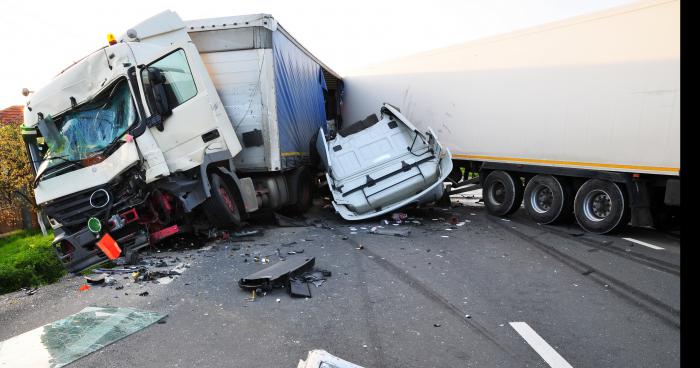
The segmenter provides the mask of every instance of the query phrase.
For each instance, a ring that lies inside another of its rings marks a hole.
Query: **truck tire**
[[[558,178],[550,175],[537,175],[528,182],[525,188],[524,195],[524,205],[530,218],[539,223],[548,224],[568,218],[573,210],[574,195],[566,184],[561,182]]]
[[[285,207],[285,212],[296,215],[304,213],[311,207],[313,198],[312,185],[312,178],[309,170],[307,167],[303,167],[297,175],[293,175],[292,177],[295,181],[292,185],[291,189],[296,191],[296,201],[288,206]]]
[[[462,168],[458,166],[453,163],[453,168],[449,174],[448,173],[448,177],[449,181],[451,181],[455,183],[459,183],[463,179],[463,175]]]
[[[576,220],[580,227],[589,232],[597,234],[604,234],[614,232],[619,230],[626,225],[629,212],[624,194],[620,187],[615,183],[610,181],[597,179],[589,179],[577,191],[574,203],[574,212]]]
[[[210,175],[210,192],[211,196],[203,203],[203,208],[208,219],[213,225],[221,228],[240,227],[242,223],[241,205],[237,194],[223,179],[217,172]]]
[[[503,171],[493,171],[486,177],[483,187],[483,194],[484,202],[490,215],[505,216],[512,214],[519,209],[523,198],[523,186],[521,180],[513,175]]]

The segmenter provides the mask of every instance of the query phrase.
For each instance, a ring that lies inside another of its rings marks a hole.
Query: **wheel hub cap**
[[[538,213],[544,213],[548,212],[551,208],[554,198],[552,190],[548,186],[541,185],[533,191],[530,200],[531,207]]]
[[[500,182],[498,182],[493,185],[491,192],[491,197],[492,201],[498,204],[502,204],[504,202],[506,194],[505,186]]]
[[[602,221],[610,215],[612,209],[612,205],[610,197],[607,193],[601,190],[594,190],[587,194],[584,200],[584,213],[587,218],[592,221]]]

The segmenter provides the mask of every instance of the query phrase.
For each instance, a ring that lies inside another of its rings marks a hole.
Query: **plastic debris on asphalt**
[[[412,231],[408,230],[386,230],[375,226],[370,229],[369,233],[373,234],[384,235],[403,237],[408,237]]]
[[[406,213],[398,212],[397,213],[393,213],[391,217],[393,221],[397,223],[401,223],[402,222],[408,218],[408,216]]]
[[[363,367],[334,356],[324,350],[313,350],[309,352],[306,360],[300,360],[296,368],[363,368]]]

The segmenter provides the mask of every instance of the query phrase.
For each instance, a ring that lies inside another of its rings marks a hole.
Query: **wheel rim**
[[[227,208],[232,214],[236,214],[236,209],[235,205],[226,188],[220,185],[218,189],[224,203]]]
[[[596,189],[586,194],[583,203],[583,212],[587,219],[591,221],[598,222],[607,218],[611,214],[612,206],[611,199],[608,193],[600,189]]]
[[[504,203],[506,195],[506,190],[505,186],[502,182],[498,181],[493,184],[489,193],[490,198],[493,203],[500,205]]]
[[[548,187],[540,184],[533,190],[530,196],[530,204],[532,209],[538,213],[546,213],[551,209],[554,198],[552,190]]]

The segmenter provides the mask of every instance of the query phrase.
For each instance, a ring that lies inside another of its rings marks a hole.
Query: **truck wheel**
[[[520,179],[504,171],[492,171],[485,179],[483,187],[483,192],[484,202],[489,213],[493,215],[502,216],[510,215],[519,209],[523,198],[523,187]]]
[[[293,190],[296,190],[296,202],[286,207],[284,211],[293,214],[301,214],[307,211],[312,206],[312,182],[311,175],[307,167],[302,167],[298,175],[293,176],[295,183],[293,183]]]
[[[211,197],[204,202],[203,207],[209,221],[214,225],[221,228],[234,227],[238,227],[242,225],[241,206],[236,192],[234,192],[226,182],[221,178],[219,174],[212,173],[210,177],[210,191]]]
[[[463,180],[462,179],[463,177],[462,168],[456,165],[453,165],[453,169],[451,171],[448,175],[448,179],[454,183],[458,183]]]
[[[611,181],[595,179],[588,179],[579,189],[576,195],[574,203],[574,212],[576,220],[581,227],[586,231],[598,234],[603,234],[617,231],[626,225],[629,212],[626,208],[626,201],[623,193],[619,186]]]
[[[524,197],[524,205],[531,219],[539,223],[548,224],[564,219],[570,215],[573,209],[573,195],[567,185],[561,183],[559,179],[550,175],[537,175],[528,182],[525,188]]]

